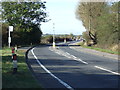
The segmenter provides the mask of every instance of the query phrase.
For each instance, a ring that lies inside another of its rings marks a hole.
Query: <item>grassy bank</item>
[[[120,52],[117,52],[106,49],[99,48],[90,46],[85,46],[83,42],[80,42],[76,44],[82,46],[80,47],[91,49],[99,51],[108,53],[113,54],[115,54],[120,55]]]
[[[11,49],[7,48],[3,48],[2,51],[2,88],[38,88],[42,89],[41,88],[35,79],[32,75],[28,68],[26,63],[25,60],[25,50],[18,50],[17,54],[18,58],[17,56],[18,62],[18,72],[15,74],[11,73],[13,72],[13,66],[11,58]]]
[[[117,54],[118,55],[119,54],[120,56],[120,52],[115,52],[110,50],[98,48],[94,47],[86,46],[82,46],[82,47],[90,49],[93,49],[99,51],[108,53],[113,54]]]

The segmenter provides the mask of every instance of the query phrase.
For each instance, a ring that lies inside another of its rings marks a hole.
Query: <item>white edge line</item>
[[[54,78],[56,79],[67,88],[71,90],[74,90],[71,86],[64,82],[53,74],[46,68],[45,67],[45,66],[41,64],[36,56],[33,51],[34,49],[34,47],[31,51],[34,57],[37,61],[40,66],[49,74]]]
[[[114,72],[110,70],[97,66],[93,66],[96,68],[109,72],[113,74],[120,75],[120,73]]]

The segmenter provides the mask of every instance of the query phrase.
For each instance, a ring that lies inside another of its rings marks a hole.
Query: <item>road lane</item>
[[[54,51],[50,51],[49,48],[50,47],[35,47],[34,52],[35,55],[39,61],[46,68],[53,74],[60,79],[65,82],[69,85],[74,88],[117,88],[118,86],[118,76],[101,70],[94,67],[93,65],[89,64],[87,65],[81,62],[66,57],[55,53]],[[34,74],[38,80],[42,87],[47,88],[67,88],[64,86],[52,77],[44,70],[41,67],[37,62],[32,52],[29,52],[28,55],[29,60],[28,61],[34,73]],[[66,48],[62,49],[65,50]]]
[[[31,51],[34,57],[37,61],[38,64],[49,74],[54,78],[57,80],[63,85],[67,88],[71,90],[73,90],[73,88],[69,85],[57,77],[48,70],[38,59],[36,55],[35,56],[33,49],[34,51],[34,47]]]
[[[75,56],[79,58],[93,66],[97,66],[110,70],[114,72],[118,72],[118,64],[119,64],[118,60],[108,58],[99,56],[98,55],[94,55],[92,54],[86,53],[79,51],[76,50],[76,51],[68,47],[61,47],[59,48],[65,52],[71,53],[70,54]]]

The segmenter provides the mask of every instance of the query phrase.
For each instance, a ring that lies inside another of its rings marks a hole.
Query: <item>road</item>
[[[33,73],[42,87],[47,89],[52,88],[61,88],[73,90],[75,89],[86,88],[117,88],[119,87],[118,83],[120,74],[118,72],[118,60],[111,59],[86,53],[80,51],[74,50],[67,46],[60,46],[56,49],[54,49],[50,46],[38,46],[36,47],[35,47],[28,52],[28,63]]]

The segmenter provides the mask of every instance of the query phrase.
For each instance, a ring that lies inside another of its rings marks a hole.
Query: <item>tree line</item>
[[[2,21],[0,23],[2,23],[2,43],[4,45],[2,46],[7,45],[8,41],[8,28],[9,26],[13,26],[14,27],[14,31],[11,33],[12,41],[12,45],[24,45],[28,44],[26,45],[33,44],[39,44],[40,42],[41,37],[42,33],[40,26],[41,26],[41,22],[46,22],[47,13],[45,11],[46,9],[45,2],[40,1],[38,2],[1,2],[2,9],[0,11],[2,13],[0,13],[2,17]]]
[[[71,33],[69,34],[64,34],[58,35],[60,34],[56,35],[55,33],[55,42],[57,43],[61,42],[65,42],[66,39],[66,43],[68,41],[77,40],[74,38],[80,38],[82,36],[78,35],[79,36],[74,35]],[[53,43],[53,35],[49,34],[45,34],[47,35],[43,35],[41,39],[41,43],[46,44]]]
[[[120,33],[119,25],[118,25],[120,20],[119,20],[118,16],[119,17],[120,10],[119,8],[120,2],[115,2],[111,3],[105,2],[79,2],[78,6],[76,10],[76,15],[77,19],[82,20],[84,27],[85,25],[86,30],[87,31],[83,32],[83,37],[86,41],[86,44],[89,46],[94,46],[99,47],[105,49],[110,49],[114,51],[117,51],[118,49],[118,45],[120,40],[119,31]]]

